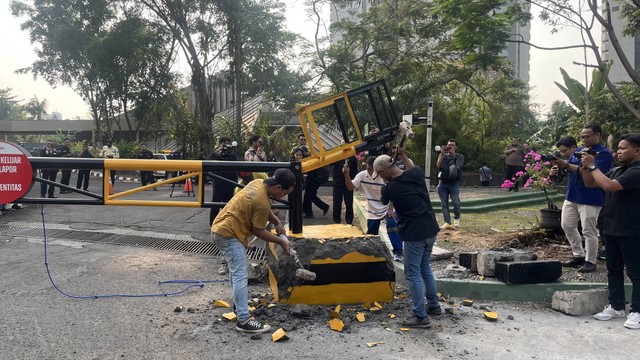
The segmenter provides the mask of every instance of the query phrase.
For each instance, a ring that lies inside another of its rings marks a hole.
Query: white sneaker
[[[610,319],[617,318],[621,318],[625,317],[625,311],[623,310],[616,310],[612,308],[610,304],[609,304],[607,305],[606,305],[602,312],[595,314],[594,317],[596,320],[605,321],[612,320]],[[640,317],[637,312],[636,315],[638,317],[636,321],[637,325],[639,320],[640,322]]]
[[[440,227],[441,231],[442,230],[452,229],[454,227],[450,224],[445,222],[446,223],[443,223]]]
[[[454,226],[455,228],[459,228],[460,226],[460,220],[458,219],[454,219]]]
[[[627,319],[624,324],[624,327],[631,329],[640,329],[640,313],[636,312],[631,312],[627,317]]]
[[[228,265],[225,263],[223,263],[218,270],[218,274],[220,275],[224,275],[228,274]]]

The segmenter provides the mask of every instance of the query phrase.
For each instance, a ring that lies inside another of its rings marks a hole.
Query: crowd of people
[[[428,262],[439,230],[460,228],[460,185],[465,159],[458,151],[458,142],[453,138],[440,148],[436,163],[439,195],[443,222],[439,225],[429,197],[424,171],[415,165],[402,148],[384,144],[369,150],[364,161],[353,156],[303,175],[303,211],[306,219],[315,217],[314,204],[325,216],[333,207],[332,222],[354,225],[354,190],[361,189],[366,200],[367,218],[365,234],[379,235],[380,224],[384,221],[392,247],[393,260],[404,263],[405,276],[410,285],[412,300],[412,317],[402,322],[405,326],[423,328],[430,327],[429,315],[441,315],[434,277]],[[574,137],[563,137],[555,144],[560,154],[552,161],[551,175],[566,174],[568,178],[566,196],[562,207],[561,224],[574,256],[562,264],[584,273],[595,272],[599,240],[603,240],[608,278],[610,304],[593,317],[603,321],[626,316],[625,328],[640,329],[640,213],[632,209],[640,202],[640,134],[622,136],[615,154],[601,143],[602,129],[598,124],[587,124],[580,132],[581,147]],[[269,326],[251,318],[247,307],[247,265],[245,251],[251,236],[279,244],[285,253],[289,253],[289,244],[285,237],[283,224],[271,209],[271,198],[280,198],[290,193],[295,185],[295,175],[288,169],[280,169],[269,174],[254,172],[218,172],[213,182],[213,202],[227,204],[220,208],[212,208],[210,215],[212,238],[221,249],[225,259],[225,273],[229,272],[238,316],[237,331],[254,333],[267,331]],[[531,149],[514,137],[504,151],[506,178],[516,181],[525,168],[524,160]],[[262,136],[251,136],[243,160],[256,162],[277,160],[272,151],[265,152]],[[211,160],[235,161],[239,158],[228,137],[221,137],[215,150],[210,156]],[[304,134],[299,134],[295,145],[290,152],[290,161],[302,161],[312,154]],[[46,157],[66,157],[72,155],[66,138],[64,144],[56,149],[50,140],[40,154]],[[318,197],[318,188],[327,182],[330,174],[333,178],[333,200],[331,206]],[[627,315],[624,308],[624,268],[633,284],[631,311]],[[119,158],[118,149],[109,140],[98,155],[104,158]],[[484,163],[479,170],[481,185],[488,186],[492,179],[491,169]],[[88,189],[88,174],[79,172],[77,188]],[[54,182],[58,169],[42,169],[42,177]],[[54,187],[43,184],[40,196],[55,197]],[[142,143],[137,158],[150,159],[154,156]],[[154,181],[145,170],[141,175],[143,186]],[[78,157],[94,157],[85,145]],[[69,176],[63,172],[61,182],[68,184]],[[176,158],[186,158],[184,152],[176,150]],[[266,229],[269,222],[275,229],[275,235]],[[612,167],[616,156],[621,166]],[[242,190],[237,190],[238,182],[245,185]],[[449,200],[453,208],[452,219]]]

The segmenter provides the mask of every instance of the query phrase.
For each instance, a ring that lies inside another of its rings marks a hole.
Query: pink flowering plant
[[[531,150],[524,158],[524,171],[517,172],[513,178],[505,180],[501,187],[506,190],[514,188],[518,180],[524,188],[530,188],[536,190],[540,190],[544,192],[547,203],[549,209],[558,209],[549,195],[549,191],[555,190],[555,183],[550,177],[550,171],[552,164],[548,161],[542,161],[541,155]]]

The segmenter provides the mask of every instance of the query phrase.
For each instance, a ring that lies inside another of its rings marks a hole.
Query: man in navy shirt
[[[569,267],[580,267],[579,272],[594,272],[596,268],[596,259],[598,247],[598,232],[596,228],[598,216],[605,200],[605,192],[599,188],[590,188],[585,185],[580,169],[581,165],[581,154],[586,151],[595,155],[596,166],[606,173],[611,168],[612,160],[611,152],[600,143],[602,128],[597,124],[593,123],[584,126],[580,136],[585,146],[578,148],[567,161],[559,159],[554,161],[555,165],[569,172],[569,176],[565,201],[562,208],[561,223],[562,228],[572,248],[573,258],[562,265]],[[582,235],[585,240],[585,246],[582,245],[582,238],[577,228],[580,221],[582,228]]]

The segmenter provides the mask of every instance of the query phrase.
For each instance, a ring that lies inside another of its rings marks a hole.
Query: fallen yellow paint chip
[[[405,331],[410,331],[410,328],[401,328],[398,330]]]
[[[391,319],[393,319],[397,316],[394,314],[390,314],[387,316]]]
[[[370,342],[372,343],[367,343],[367,345],[369,348],[377,346],[379,344],[376,342]]]
[[[473,300],[464,300],[462,304],[465,306],[472,306],[473,304]]]
[[[342,319],[342,316],[340,315],[341,307],[340,305],[337,305],[334,310],[330,312],[330,317],[333,319]]]
[[[213,304],[214,306],[219,307],[229,308],[231,307],[229,303],[225,301],[221,300],[215,300]]]
[[[275,303],[271,303],[266,307],[271,308],[275,307],[278,305]]]
[[[398,299],[402,299],[406,298],[406,294],[404,293],[402,293],[397,296]],[[438,296],[440,296],[439,293]]]
[[[381,308],[377,307],[372,307],[368,310],[373,311],[378,311],[382,310]]]
[[[253,306],[248,306],[249,311],[254,311],[256,308]]]
[[[237,317],[235,313],[233,312],[227,312],[229,313],[224,313],[222,316],[226,319],[230,321],[237,321]]]
[[[344,324],[341,319],[333,318],[335,319],[330,320],[329,323],[331,329],[338,332],[342,332],[343,328],[344,328]]]
[[[374,306],[379,308],[382,309],[383,307],[381,304],[376,301],[375,303],[374,301]]]
[[[483,314],[486,320],[487,319],[489,321],[497,321],[498,317],[498,313],[496,312],[485,311]]]
[[[272,335],[272,342],[277,342],[279,341],[288,340],[289,338],[288,334],[285,332],[283,328],[279,328],[279,329],[275,331]]]
[[[366,318],[365,314],[361,312],[358,312],[356,315],[356,317],[357,321],[361,323],[365,322]]]

